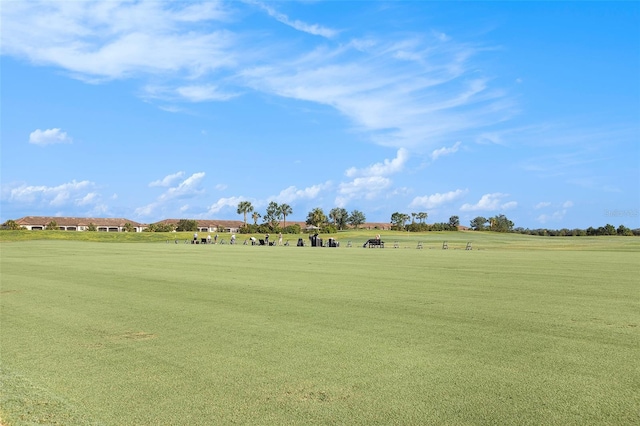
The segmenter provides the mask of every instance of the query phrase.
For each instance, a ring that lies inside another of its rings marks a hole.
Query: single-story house
[[[240,228],[244,223],[243,221],[233,220],[220,220],[198,219],[193,219],[197,225],[198,232],[209,233],[209,232],[230,233],[238,233]],[[165,219],[161,221],[155,223],[157,224],[170,224],[176,227],[181,219]]]
[[[134,221],[122,218],[87,218],[67,217],[45,216],[27,216],[14,221],[20,226],[28,230],[45,230],[50,223],[55,222],[59,230],[70,231],[88,231],[91,226],[95,227],[96,231],[105,232],[125,232],[129,229],[133,232],[141,232],[146,229],[147,225]]]

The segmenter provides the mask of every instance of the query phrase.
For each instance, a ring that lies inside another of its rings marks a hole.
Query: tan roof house
[[[97,231],[104,232],[126,232],[126,228],[130,228],[132,232],[141,232],[148,226],[144,224],[123,218],[88,218],[44,216],[27,216],[14,221],[23,228],[30,230],[44,230],[51,222],[55,222],[59,230],[70,231],[88,231],[90,226],[93,225]]]
[[[221,232],[235,233],[239,232],[239,229],[245,222],[237,220],[220,220],[198,219],[194,219],[197,225],[198,232]],[[166,219],[155,223],[158,224],[170,224],[174,226],[177,226],[181,219]]]

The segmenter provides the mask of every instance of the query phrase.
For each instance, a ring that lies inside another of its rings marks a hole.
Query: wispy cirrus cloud
[[[317,24],[311,24],[295,19],[290,19],[287,15],[277,11],[276,9],[261,2],[250,0],[245,0],[246,3],[257,6],[266,12],[267,14],[283,24],[300,31],[310,34],[327,38],[334,38],[339,32],[339,31]]]
[[[356,129],[368,133],[371,140],[381,145],[407,148],[434,147],[447,139],[501,122],[513,114],[513,103],[504,91],[491,87],[490,80],[475,73],[470,59],[481,51],[471,46],[433,38],[428,40],[417,37],[411,39],[398,37],[395,41],[382,41],[371,38],[333,47],[321,46],[291,61],[276,61],[269,65],[245,68],[240,74],[246,85],[254,89],[284,97],[314,102],[331,106],[350,119]]]
[[[68,135],[67,133],[63,131],[59,128],[51,128],[53,129],[40,130],[42,129],[37,129],[31,133],[29,139],[29,143],[42,146],[48,145],[72,143],[72,139]]]

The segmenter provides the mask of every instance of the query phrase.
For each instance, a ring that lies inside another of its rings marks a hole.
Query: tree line
[[[631,229],[623,225],[616,227],[610,224],[598,227],[590,227],[585,229],[573,228],[552,229],[544,228],[531,229],[519,227],[514,229],[514,223],[504,215],[500,214],[489,218],[478,216],[470,221],[470,228],[475,231],[510,232],[530,235],[551,236],[594,236],[605,235],[640,236],[640,229]],[[286,225],[286,218],[294,213],[292,207],[286,203],[280,204],[273,201],[269,203],[263,216],[257,212],[250,201],[241,201],[237,207],[237,213],[243,215],[244,223],[239,229],[240,233],[281,233],[298,234],[302,232],[299,224]],[[349,228],[357,228],[366,223],[366,215],[358,210],[349,211],[338,207],[331,209],[328,216],[321,207],[316,207],[307,214],[305,224],[322,233],[332,233]],[[458,231],[460,224],[459,217],[455,215],[450,217],[448,222],[427,224],[428,212],[401,213],[395,211],[390,218],[391,229],[410,232],[441,231]],[[143,232],[171,232],[176,231],[195,232],[198,228],[197,220],[181,219],[177,224],[161,223],[149,224]],[[2,224],[2,229],[21,230],[21,226],[13,220],[8,220]],[[53,220],[44,227],[48,230],[59,230],[57,222]],[[126,223],[123,230],[130,232],[134,230],[133,225]],[[96,225],[89,223],[87,231],[97,231]],[[253,219],[253,224],[246,222],[249,215]],[[259,218],[263,218],[262,223],[258,224]]]

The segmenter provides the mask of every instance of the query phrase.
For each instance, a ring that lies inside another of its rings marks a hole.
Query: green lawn
[[[554,238],[478,233],[383,234],[386,249],[361,249],[361,244],[373,231],[339,234],[341,248],[280,247],[174,244],[166,235],[98,236],[112,243],[52,239],[36,232],[0,233],[0,416],[3,425],[53,424],[155,425],[266,424],[453,424],[637,424],[640,420],[640,372],[637,368],[640,344],[640,240],[636,237]],[[441,250],[443,240],[448,240],[450,250]],[[423,241],[425,250],[415,249],[418,240]],[[467,241],[472,241],[474,250],[464,250]]]

